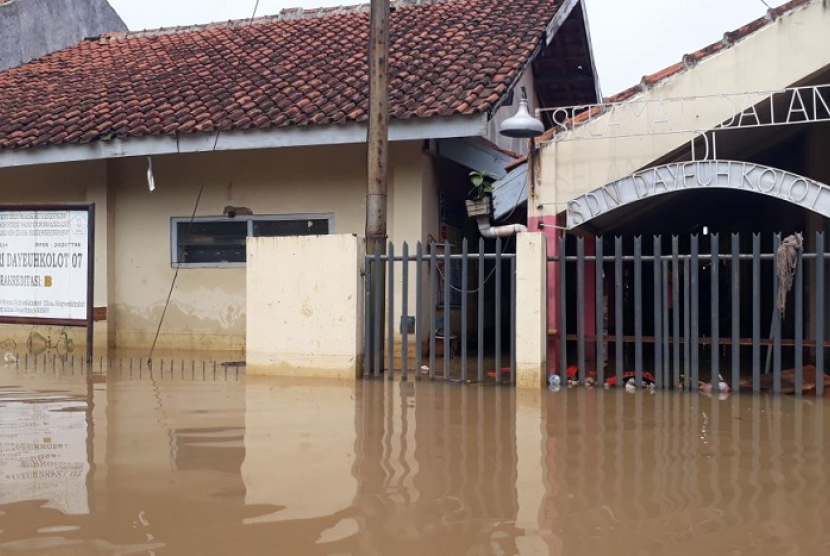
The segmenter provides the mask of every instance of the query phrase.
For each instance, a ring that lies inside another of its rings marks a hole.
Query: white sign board
[[[87,209],[69,210],[0,210],[0,320],[11,318],[72,320],[85,321],[87,317],[87,293],[89,274],[89,213]]]

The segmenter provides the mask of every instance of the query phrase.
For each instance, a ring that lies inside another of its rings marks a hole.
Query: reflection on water
[[[726,401],[691,395],[591,391],[519,392],[500,388],[370,382],[351,384],[228,376],[119,374],[88,384],[84,377],[0,369],[0,553],[207,554],[636,554],[830,554],[828,458],[825,454],[825,401],[734,396]]]
[[[16,389],[0,389],[0,403],[2,407],[0,418],[0,478],[0,506],[17,502],[36,499],[45,501],[47,507],[72,515],[89,513],[86,479],[88,472],[86,400],[68,393],[44,393],[22,392]]]

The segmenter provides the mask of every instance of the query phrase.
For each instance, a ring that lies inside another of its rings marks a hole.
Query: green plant
[[[469,173],[470,179],[472,186],[468,194],[471,200],[480,201],[493,191],[493,184],[497,178],[491,173],[486,171],[478,170]]]

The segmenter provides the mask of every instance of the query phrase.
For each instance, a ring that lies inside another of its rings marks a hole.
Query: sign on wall
[[[77,210],[0,210],[0,320],[7,318],[74,320],[86,322],[87,314],[89,268],[89,209]]]
[[[87,356],[91,361],[93,336],[94,244],[95,204],[64,204],[60,205],[0,205],[0,323],[87,327]]]

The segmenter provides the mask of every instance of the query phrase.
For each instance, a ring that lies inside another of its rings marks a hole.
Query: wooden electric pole
[[[390,9],[388,0],[371,0],[370,11],[369,77],[368,139],[368,175],[366,209],[366,229],[367,249],[374,251],[376,242],[381,242],[385,245],[387,237],[387,187],[389,103],[388,86],[389,62],[389,17]]]
[[[370,0],[370,40],[368,56],[369,92],[367,150],[367,164],[366,226],[365,230],[367,254],[374,254],[378,246],[384,255],[387,251],[387,203],[389,99],[388,90],[389,58],[389,17],[390,11],[389,0]],[[366,280],[379,275],[379,283],[373,284],[370,293],[370,329],[366,331],[366,346],[373,362],[380,359],[380,368],[374,370],[378,374],[384,366],[384,358],[385,274],[383,264],[378,270],[368,266]],[[381,332],[378,336],[370,332],[378,326]],[[381,345],[375,345],[379,336]],[[373,354],[378,354],[377,360]]]

